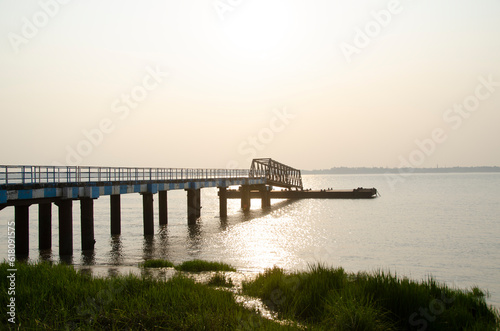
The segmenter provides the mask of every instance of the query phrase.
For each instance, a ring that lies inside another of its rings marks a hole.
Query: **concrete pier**
[[[117,194],[115,195],[110,195],[110,215],[111,231],[111,235],[117,235],[121,233],[121,198],[120,200],[121,195]]]
[[[46,250],[51,249],[52,241],[52,203],[39,203],[39,215],[38,213],[39,221],[39,250]]]
[[[94,250],[95,241],[94,234],[94,200],[91,198],[84,198],[80,200],[81,218],[81,239],[82,251]]]
[[[164,225],[168,224],[168,206],[167,191],[160,191],[158,192],[159,206],[159,223],[160,225]]]
[[[71,261],[70,257],[73,253],[73,201],[80,201],[81,231],[82,253],[91,260],[95,244],[94,213],[94,200],[104,196],[110,196],[110,235],[121,235],[121,195],[136,193],[142,194],[143,206],[143,227],[145,236],[154,236],[154,194],[158,193],[158,213],[160,226],[168,224],[168,190],[185,190],[187,194],[187,216],[189,225],[196,224],[201,215],[201,188],[219,188],[219,210],[222,223],[227,216],[227,199],[241,198],[241,208],[246,211],[250,210],[252,198],[261,198],[263,208],[270,206],[272,199],[326,198],[362,198],[375,195],[376,189],[359,189],[349,192],[332,193],[303,191],[300,170],[285,165],[269,158],[253,159],[250,169],[148,168],[20,165],[20,166],[0,165],[0,210],[9,207],[15,207],[15,223],[16,255],[25,256],[29,255],[29,205],[39,204],[38,235],[40,251],[51,249],[52,241],[52,202],[58,207],[59,256],[62,260]],[[288,190],[283,192],[270,191],[270,187],[278,187]],[[236,186],[241,188],[237,191],[227,189]],[[189,227],[191,231],[200,227]]]
[[[154,235],[154,212],[153,197],[153,193],[142,193],[143,199],[143,219],[144,231],[144,235]]]
[[[250,193],[251,191],[249,186],[248,185],[244,185],[240,187],[241,197],[241,208],[245,211],[246,211],[250,210],[251,204],[251,198]]]
[[[264,185],[263,185],[259,187],[259,189],[261,196],[261,206],[262,208],[269,207],[271,206],[271,202],[270,193],[268,187]]]
[[[292,200],[297,199],[371,199],[377,197],[377,189],[373,188],[356,188],[358,189],[346,190],[278,190],[268,191],[269,199],[290,199]],[[252,189],[248,193],[240,188],[240,190],[228,190],[226,194],[228,199],[241,199],[243,209],[244,201],[250,199],[254,199],[263,198],[262,189]]]
[[[218,191],[219,199],[219,213],[221,218],[227,217],[227,187],[219,187],[219,193]]]
[[[200,219],[201,213],[201,190],[199,189],[187,189],[187,208],[188,224],[194,224],[199,217]]]
[[[15,207],[15,244],[16,242],[15,252],[16,256],[28,256],[29,252],[29,205],[20,205]]]
[[[72,200],[68,199],[62,199],[56,202],[56,204],[58,206],[59,224],[59,256],[73,255],[73,235]]]

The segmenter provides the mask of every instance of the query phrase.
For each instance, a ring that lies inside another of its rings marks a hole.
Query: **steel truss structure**
[[[288,188],[297,188],[302,189],[303,187],[301,175],[301,171],[271,159],[272,158],[259,158],[257,159],[253,159],[250,170],[250,177],[261,177],[264,173],[269,185]]]

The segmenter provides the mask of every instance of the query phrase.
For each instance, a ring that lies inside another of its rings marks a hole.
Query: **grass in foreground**
[[[8,315],[2,313],[1,322],[4,328],[27,329],[78,329],[83,330],[106,329],[228,330],[281,329],[298,329],[292,325],[283,325],[268,320],[236,303],[231,293],[214,289],[209,286],[199,284],[179,273],[167,282],[129,275],[112,278],[95,278],[76,272],[71,266],[61,265],[18,263],[16,267],[16,325],[7,322]],[[342,268],[334,269],[319,265],[311,267],[309,271],[289,274],[278,268],[269,269],[254,280],[243,284],[245,294],[260,297],[272,310],[277,311],[280,317],[316,330],[498,330],[499,313],[486,305],[484,293],[477,288],[466,290],[451,289],[432,280],[417,282],[380,272],[372,274],[348,274]],[[0,267],[0,286],[5,289],[9,288],[8,265],[4,262]],[[222,273],[218,273],[210,280],[217,286],[228,282]],[[9,297],[7,291],[0,291],[0,302],[8,303]]]
[[[1,320],[2,328],[39,329],[55,330],[64,329],[81,329],[85,330],[106,329],[123,329],[146,330],[158,329],[177,330],[192,330],[279,329],[284,328],[276,323],[265,319],[236,303],[230,293],[217,290],[195,282],[185,276],[177,275],[167,282],[133,276],[122,276],[114,278],[95,278],[76,272],[71,266],[61,265],[51,265],[47,263],[35,264],[26,264],[18,263],[16,267],[16,324],[12,325],[7,321],[8,315],[2,313]],[[4,263],[0,265],[0,286],[4,289],[9,287],[7,275],[8,264]],[[0,291],[0,302],[7,303],[9,299],[7,291]]]
[[[176,271],[177,270],[189,272],[217,271],[236,271],[236,269],[227,264],[219,262],[212,262],[200,260],[194,260],[190,261],[186,261],[179,265],[175,266]]]
[[[411,281],[405,278],[401,279],[383,272],[371,274],[364,273],[348,274],[341,268],[334,269],[318,265],[310,267],[308,272],[286,274],[282,269],[275,267],[258,276],[255,280],[243,283],[243,290],[245,294],[261,298],[267,306],[278,313],[281,318],[297,321],[316,329],[353,330],[497,330],[499,319],[498,312],[487,306],[484,293],[480,289],[465,290],[451,289],[444,285],[439,284],[431,278],[426,281],[419,282]]]

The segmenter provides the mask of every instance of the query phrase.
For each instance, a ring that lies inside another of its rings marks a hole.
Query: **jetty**
[[[369,199],[377,197],[378,192],[376,188],[360,188],[348,190],[336,190],[332,189],[314,190],[275,190],[269,191],[269,197],[272,199],[286,199],[290,200],[307,199]],[[227,199],[240,199],[242,195],[240,190],[233,190],[227,190]],[[256,199],[260,198],[260,193],[258,190],[250,191],[251,199]]]
[[[73,201],[80,201],[81,239],[82,251],[90,251],[94,249],[94,200],[104,196],[110,196],[110,234],[116,235],[121,233],[121,194],[141,193],[143,202],[143,232],[145,236],[154,235],[154,196],[157,196],[159,225],[168,224],[168,209],[167,192],[173,190],[185,190],[187,194],[187,216],[188,224],[195,224],[201,216],[201,188],[218,187],[219,207],[219,214],[221,218],[227,217],[227,199],[241,199],[241,208],[245,211],[250,209],[251,199],[260,198],[262,209],[271,206],[271,199],[360,199],[376,197],[377,192],[375,188],[368,189],[360,188],[349,190],[304,190],[302,182],[301,171],[269,158],[253,159],[250,169],[203,169],[181,168],[137,168],[115,167],[61,166],[0,166],[0,210],[9,207],[15,207],[14,226],[9,223],[9,233],[15,233],[15,256],[27,256],[29,251],[29,209],[31,205],[38,205],[38,228],[39,250],[52,249],[52,207],[57,205],[59,238],[59,256],[73,255]],[[228,189],[238,185],[238,190]]]

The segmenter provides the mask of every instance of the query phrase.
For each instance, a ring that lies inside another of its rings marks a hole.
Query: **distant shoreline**
[[[500,166],[479,166],[477,167],[454,167],[432,168],[394,168],[372,167],[337,167],[329,169],[311,170],[301,170],[302,174],[374,174],[384,174],[403,173],[407,174],[412,173],[496,173],[500,172]]]

